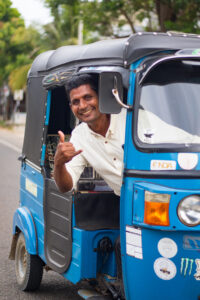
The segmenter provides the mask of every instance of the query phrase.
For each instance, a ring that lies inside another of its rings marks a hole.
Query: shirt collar
[[[115,133],[116,123],[116,116],[118,115],[112,114],[110,116],[110,124],[106,134],[106,137],[110,136],[108,135],[113,135]]]
[[[111,114],[110,117],[110,124],[109,126],[105,137],[109,137],[109,136],[114,134],[116,125],[116,119],[117,115],[115,114]],[[101,135],[97,133],[90,129],[88,125],[86,124],[90,133],[97,136],[101,136]]]

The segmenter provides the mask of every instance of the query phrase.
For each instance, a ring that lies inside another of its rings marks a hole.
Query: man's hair
[[[98,93],[98,79],[96,74],[92,75],[88,74],[81,74],[79,75],[75,75],[65,84],[65,88],[68,96],[69,98],[69,95],[72,89],[77,88],[82,85],[84,85],[89,84],[93,90],[97,93]]]

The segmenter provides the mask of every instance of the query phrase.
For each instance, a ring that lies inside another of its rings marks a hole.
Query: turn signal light
[[[162,194],[154,193],[147,191],[145,191],[145,206],[144,219],[144,223],[151,225],[162,226],[169,226],[169,209],[170,195],[168,194]]]

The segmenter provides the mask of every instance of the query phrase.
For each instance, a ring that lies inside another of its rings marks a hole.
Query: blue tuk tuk
[[[34,61],[28,75],[27,86],[28,97],[27,114],[24,142],[21,156],[20,203],[13,217],[13,237],[10,258],[15,260],[16,277],[20,289],[27,291],[38,289],[42,279],[43,269],[47,267],[63,275],[66,279],[75,284],[85,279],[91,280],[96,291],[91,292],[80,290],[79,295],[84,299],[116,299],[139,300],[150,299],[175,300],[200,300],[200,116],[200,36],[174,33],[137,33],[127,38],[101,41],[92,44],[80,46],[67,46],[40,54]],[[77,125],[77,121],[71,113],[64,86],[73,75],[82,73],[94,74],[99,79],[99,106],[102,113],[118,114],[123,106],[127,111],[124,150],[124,160],[123,181],[120,200],[92,168],[88,166],[81,176],[77,191],[61,194],[58,189],[53,178],[53,161],[58,139],[58,130],[62,130],[68,140],[73,129]],[[119,236],[121,250],[116,252],[115,245]]]

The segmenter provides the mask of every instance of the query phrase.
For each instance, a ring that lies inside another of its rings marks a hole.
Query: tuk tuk
[[[200,110],[200,36],[174,33],[168,33],[137,33],[127,38],[101,41],[81,46],[66,46],[40,54],[34,61],[28,75],[27,86],[28,96],[27,115],[24,142],[21,157],[20,204],[13,217],[13,237],[10,258],[15,260],[16,277],[20,289],[26,291],[37,290],[40,285],[44,268],[47,267],[60,274],[74,284],[86,279],[94,285],[94,291],[79,290],[79,295],[84,299],[116,299],[139,300],[150,299],[175,300],[200,300]],[[127,110],[124,149],[124,164],[121,196],[117,197],[90,165],[84,171],[80,179],[77,190],[62,194],[58,189],[54,180],[52,171],[58,138],[58,130],[62,130],[68,140],[73,129],[78,123],[71,112],[64,86],[73,75],[82,73],[91,74],[98,77],[99,85],[99,105],[101,113],[118,114],[122,108]],[[115,245],[120,236],[120,251],[116,252]]]

